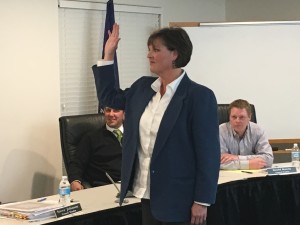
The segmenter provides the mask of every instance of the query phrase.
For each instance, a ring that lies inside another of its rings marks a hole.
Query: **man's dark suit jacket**
[[[167,108],[161,121],[153,151],[150,166],[150,194],[151,210],[154,217],[161,221],[172,222],[176,222],[189,221],[191,217],[191,208],[194,201],[212,204],[215,200],[220,162],[220,155],[219,132],[216,98],[211,90],[190,80],[186,74],[184,76]],[[114,88],[115,80],[113,73],[113,65],[98,67],[95,65],[93,68],[99,101],[105,104],[112,104],[116,101],[124,101],[126,117],[124,124],[123,149],[121,186],[121,200],[123,200],[127,191],[132,189],[135,165],[137,158],[137,151],[139,144],[139,122],[142,114],[155,93],[151,87],[151,85],[156,78],[152,77],[142,77],[133,84],[130,89],[122,90]]]
[[[111,183],[104,173],[107,172],[115,181],[119,181],[121,177],[121,172],[122,150],[119,142],[113,133],[107,130],[105,126],[104,127],[95,131],[86,134],[80,142],[76,150],[75,158],[70,164],[69,182],[76,180],[82,181],[86,181],[93,186],[99,186]]]

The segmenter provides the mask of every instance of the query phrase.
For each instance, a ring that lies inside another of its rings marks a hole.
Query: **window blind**
[[[59,8],[59,26],[60,60],[60,77],[61,115],[76,115],[92,113],[96,113],[98,109],[98,102],[96,92],[94,79],[91,67],[100,59],[102,52],[103,35],[105,22],[106,11],[104,10],[69,8]],[[147,38],[152,31],[160,27],[160,14],[155,13],[133,12],[122,12],[115,12],[115,21],[120,24],[120,34],[121,40],[119,44],[117,52],[120,84],[121,88],[129,87],[139,76],[150,75],[147,57]]]

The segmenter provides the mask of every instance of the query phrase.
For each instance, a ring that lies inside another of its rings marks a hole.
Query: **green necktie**
[[[117,129],[112,132],[115,134],[116,134],[116,136],[119,142],[121,143],[122,137],[123,136],[122,132],[118,129]]]

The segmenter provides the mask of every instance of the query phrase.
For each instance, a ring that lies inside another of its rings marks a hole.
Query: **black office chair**
[[[219,124],[221,124],[229,121],[229,114],[228,110],[229,108],[229,104],[218,104],[218,110]],[[251,115],[252,113],[251,120],[252,122],[257,123],[255,108],[253,104],[250,104],[251,108]]]
[[[69,166],[71,161],[74,157],[77,146],[84,135],[89,132],[100,128],[104,126],[105,122],[104,115],[100,114],[85,114],[87,115],[64,116],[60,117],[59,120],[60,133],[61,145],[62,154],[65,167],[67,174],[69,174]]]

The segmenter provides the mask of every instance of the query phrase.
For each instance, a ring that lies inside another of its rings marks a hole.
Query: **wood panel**
[[[200,22],[170,22],[169,25],[171,27],[196,27],[200,26]]]
[[[300,139],[269,139],[269,143],[272,145],[273,144],[287,144],[300,143]]]

